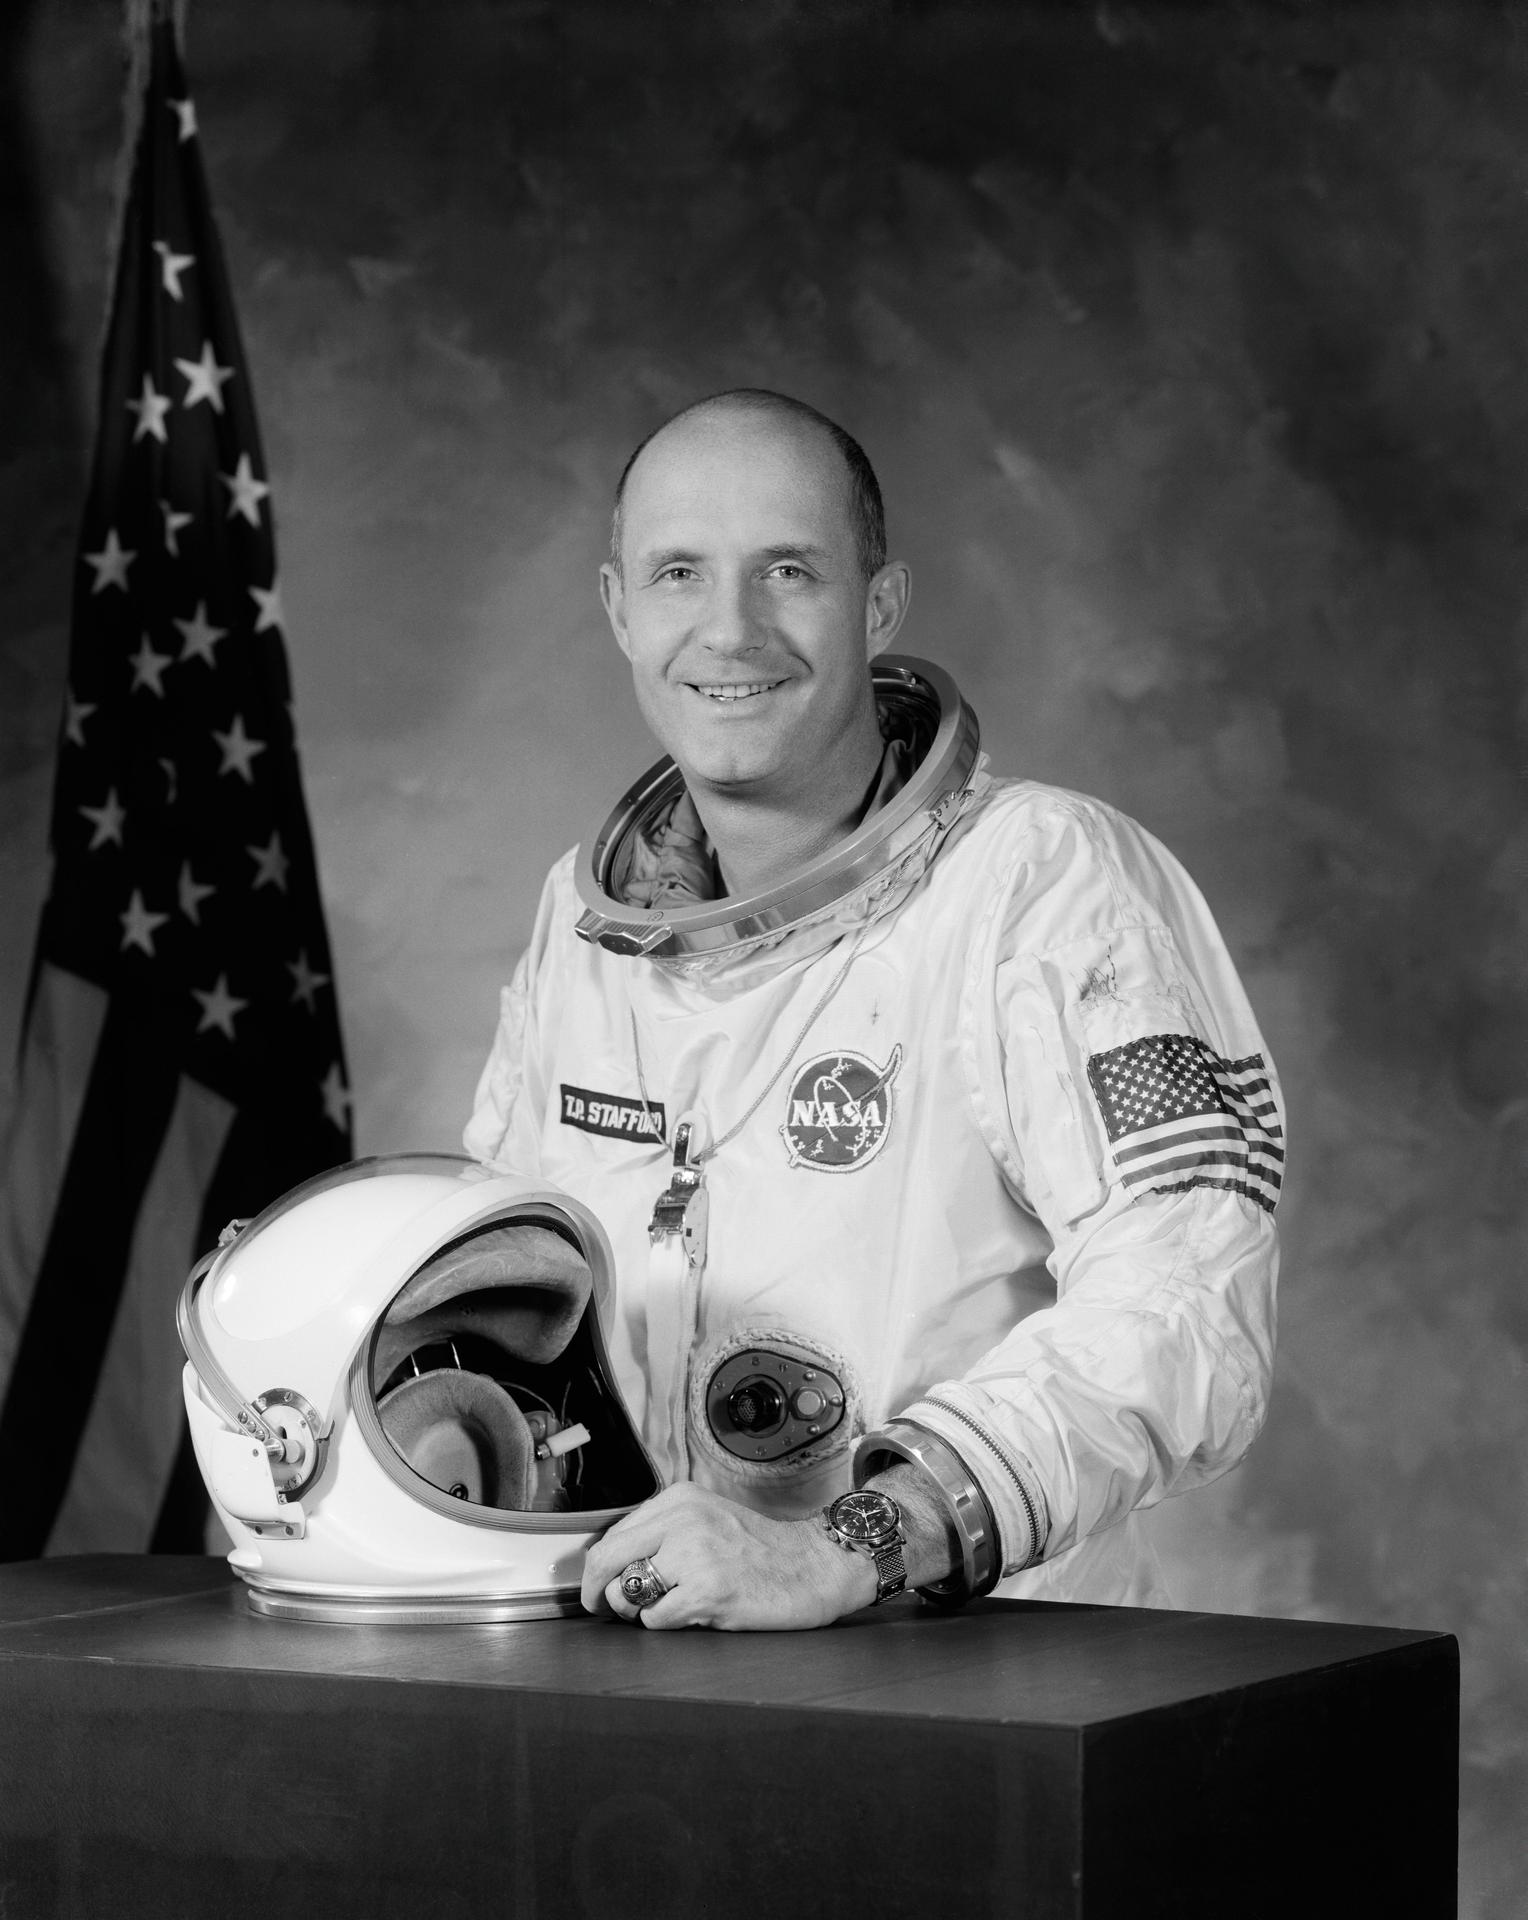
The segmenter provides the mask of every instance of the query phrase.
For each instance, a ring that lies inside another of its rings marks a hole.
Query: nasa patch
[[[889,1134],[892,1111],[892,1084],[902,1062],[902,1047],[897,1044],[883,1068],[856,1052],[842,1050],[820,1056],[804,1067],[796,1077],[788,1095],[786,1120],[780,1129],[792,1164],[830,1172],[852,1171],[876,1156]]]

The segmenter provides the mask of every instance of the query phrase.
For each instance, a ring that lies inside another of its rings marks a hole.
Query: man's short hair
[[[859,443],[842,427],[809,404],[772,390],[742,387],[709,395],[680,410],[645,437],[626,460],[616,488],[612,520],[611,561],[620,575],[624,498],[628,479],[643,450],[666,428],[695,413],[722,409],[787,417],[802,421],[824,432],[843,459],[850,485],[850,513],[859,565],[867,582],[886,564],[887,552],[883,499],[875,472]]]

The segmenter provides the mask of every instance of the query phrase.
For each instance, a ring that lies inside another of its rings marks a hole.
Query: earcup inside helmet
[[[473,1504],[519,1511],[531,1510],[536,1486],[535,1444],[528,1423],[512,1397],[496,1381],[480,1373],[441,1368],[405,1379],[378,1400],[378,1413],[387,1439],[417,1473],[435,1486]]]

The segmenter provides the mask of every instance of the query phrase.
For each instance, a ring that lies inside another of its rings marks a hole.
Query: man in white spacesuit
[[[508,987],[465,1144],[478,1159],[540,1176],[593,1208],[614,1244],[618,1294],[613,1360],[666,1489],[613,1527],[589,1554],[584,1603],[651,1626],[792,1627],[822,1624],[909,1586],[956,1602],[976,1592],[1138,1604],[1167,1603],[1140,1511],[1234,1466],[1259,1430],[1271,1375],[1282,1120],[1277,1081],[1241,986],[1201,896],[1171,856],[1137,825],[1092,799],[987,773],[970,712],[938,669],[882,660],[908,609],[909,570],[886,556],[879,492],[860,448],[829,421],[784,397],[746,391],[699,402],[642,444],[622,479],[603,601],[646,719],[673,763],[633,789],[602,831],[549,874],[531,944]]]

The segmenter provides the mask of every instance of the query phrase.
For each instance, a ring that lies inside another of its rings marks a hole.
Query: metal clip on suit
[[[703,1117],[693,1112],[681,1115],[675,1126],[673,1168],[670,1183],[657,1201],[650,1224],[649,1279],[647,1299],[647,1336],[652,1445],[660,1453],[670,1481],[688,1478],[686,1412],[689,1360],[696,1334],[700,1286],[706,1259],[709,1198],[704,1182],[704,1165],[710,1132]]]

